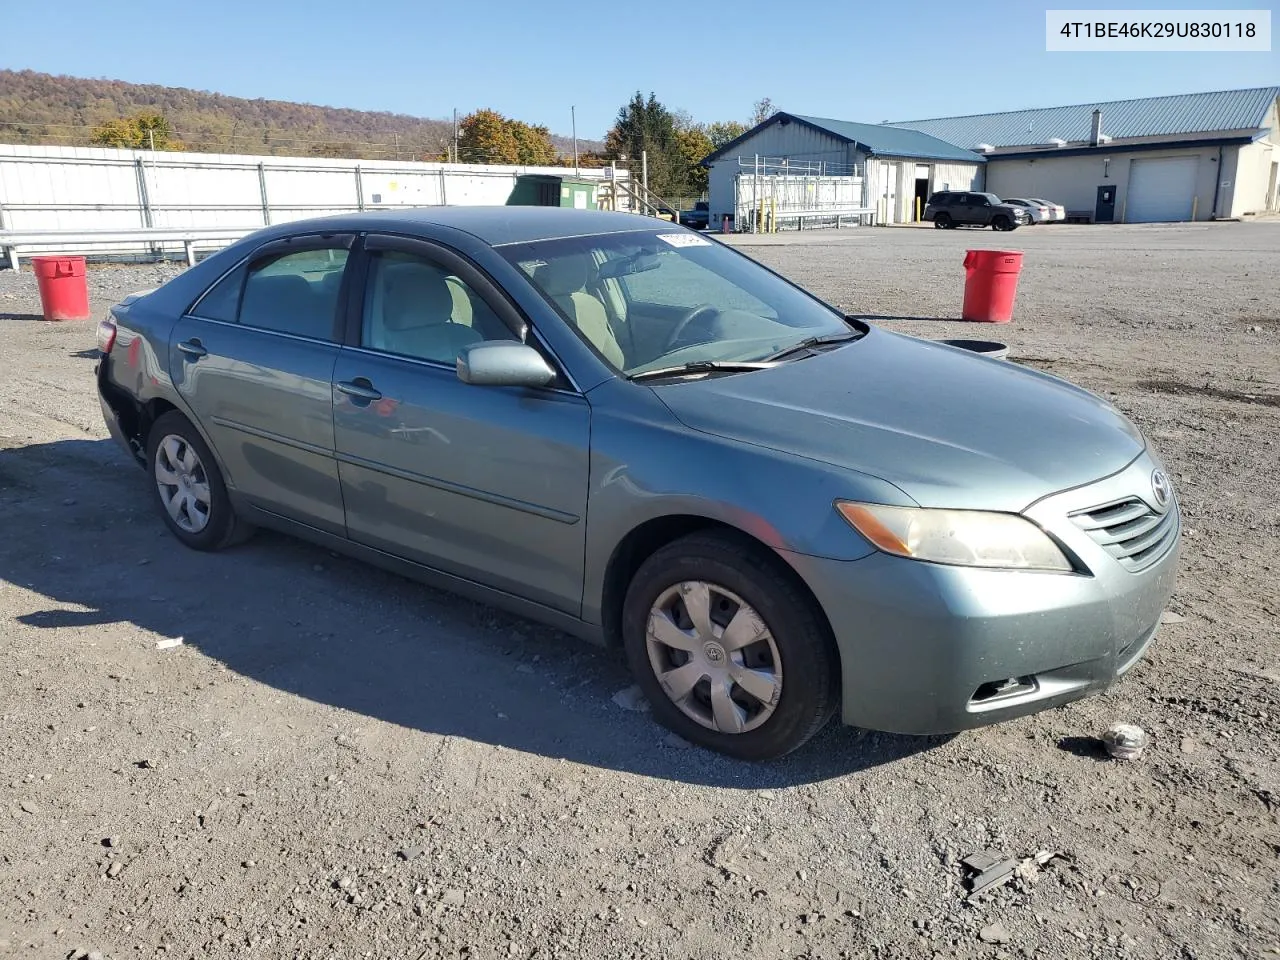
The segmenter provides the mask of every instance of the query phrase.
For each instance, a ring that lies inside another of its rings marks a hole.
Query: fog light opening
[[[985,704],[993,701],[1012,698],[1035,692],[1038,688],[1035,678],[1029,675],[988,682],[978,687],[970,700],[970,704]]]

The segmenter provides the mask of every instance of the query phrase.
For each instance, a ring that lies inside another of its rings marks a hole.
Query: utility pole
[[[453,161],[455,164],[459,162],[457,109],[454,107],[453,114]]]
[[[580,176],[578,145],[576,133],[576,107],[571,104],[571,119],[573,143],[575,176]]]

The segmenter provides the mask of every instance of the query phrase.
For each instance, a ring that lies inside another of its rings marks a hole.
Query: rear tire
[[[622,631],[625,651],[632,674],[650,702],[656,720],[685,739],[739,759],[754,761],[778,758],[802,746],[830,720],[839,705],[839,656],[824,616],[781,561],[746,537],[720,533],[698,533],[676,540],[652,554],[634,575],[624,600]]]
[[[171,410],[156,420],[147,437],[147,464],[153,496],[169,529],[185,546],[202,551],[218,550],[246,539],[254,532],[235,513],[215,458],[200,434],[183,414]]]
[[[940,213],[936,215],[934,222],[935,228],[942,229],[949,229],[952,225],[952,221],[950,215],[945,213]]]

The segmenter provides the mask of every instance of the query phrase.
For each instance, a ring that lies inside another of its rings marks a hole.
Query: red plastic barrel
[[[966,277],[962,311],[962,318],[967,321],[1006,323],[1011,320],[1023,253],[1015,251],[987,250],[967,250],[964,262]]]
[[[90,312],[84,256],[36,256],[31,258],[33,269],[37,278],[44,319],[54,321],[90,319]]]

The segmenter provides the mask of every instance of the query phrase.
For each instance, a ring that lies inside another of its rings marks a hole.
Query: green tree
[[[614,126],[606,136],[606,148],[609,154],[619,159],[626,155],[632,175],[638,179],[641,171],[641,157],[647,155],[648,183],[650,190],[662,197],[685,195],[688,189],[687,168],[683,164],[679,149],[675,116],[656,99],[656,95],[651,92],[647,100],[638,90],[631,100],[619,110]]]
[[[706,125],[706,133],[714,149],[719,149],[745,133],[748,128],[743,124],[737,121],[717,121]]]
[[[512,130],[509,121],[493,109],[481,109],[463,118],[459,124],[458,161],[469,163],[514,164],[519,162],[520,144]]]

